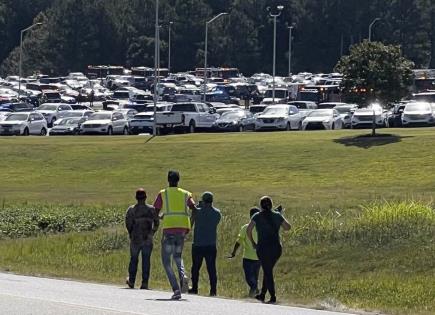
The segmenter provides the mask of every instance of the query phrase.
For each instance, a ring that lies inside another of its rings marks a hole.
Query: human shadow
[[[182,299],[176,300],[169,298],[166,299],[162,298],[158,298],[156,299],[146,299],[144,300],[149,301],[166,302],[186,302],[189,300],[185,299]]]
[[[340,144],[347,146],[347,147],[352,146],[361,148],[368,149],[372,147],[389,145],[390,144],[397,143],[402,141],[402,139],[408,138],[412,138],[412,136],[401,136],[393,134],[376,134],[374,137],[370,134],[364,134],[366,135],[361,135],[348,137],[344,137],[339,139],[335,139],[334,142]]]

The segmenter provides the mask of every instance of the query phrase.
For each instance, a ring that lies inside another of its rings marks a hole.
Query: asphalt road
[[[105,314],[109,315],[132,314],[155,315],[173,314],[194,315],[205,315],[226,314],[249,315],[255,314],[268,315],[344,315],[339,313],[281,306],[275,306],[252,302],[184,295],[182,301],[170,301],[170,292],[134,290],[113,286],[42,278],[22,276],[0,273],[0,314],[35,315],[67,314],[82,315],[86,314],[99,315]]]

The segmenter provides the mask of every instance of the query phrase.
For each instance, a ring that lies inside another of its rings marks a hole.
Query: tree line
[[[228,12],[228,15],[214,22],[209,27],[208,57],[210,65],[238,67],[246,75],[258,72],[271,72],[272,64],[273,22],[265,8],[285,5],[277,24],[277,73],[285,76],[287,72],[289,37],[288,26],[294,26],[293,32],[292,71],[330,72],[342,56],[348,54],[351,46],[367,39],[369,25],[376,17],[381,19],[373,28],[372,40],[401,46],[404,56],[414,62],[417,68],[435,67],[435,1],[430,0],[191,0],[160,0],[161,65],[167,67],[169,22],[172,22],[172,70],[177,72],[203,65],[205,22],[220,12]],[[154,20],[155,0],[3,0],[0,5],[0,75],[18,74],[20,31],[35,22],[42,22],[42,25],[26,33],[23,44],[23,74],[30,74],[36,71],[59,76],[70,71],[84,71],[88,64],[104,64],[134,66],[154,64]]]

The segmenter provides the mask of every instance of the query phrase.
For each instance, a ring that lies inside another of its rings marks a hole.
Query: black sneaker
[[[146,283],[142,283],[141,287],[139,288],[142,290],[149,290],[148,284]]]
[[[209,296],[212,297],[216,297],[217,295],[217,293],[213,291],[214,292],[210,292]]]
[[[191,289],[188,290],[188,294],[192,294],[197,295],[198,294],[198,290],[196,289],[191,288]]]
[[[134,289],[134,283],[131,283],[128,277],[126,280],[126,283],[130,289]]]
[[[171,299],[174,300],[180,300],[181,298],[181,294],[180,290],[176,290],[172,296]]]
[[[265,300],[265,294],[259,293],[261,294],[257,294],[255,297],[256,299],[262,302],[266,301]]]
[[[276,296],[271,296],[270,300],[265,304],[276,304],[277,300],[276,301]]]

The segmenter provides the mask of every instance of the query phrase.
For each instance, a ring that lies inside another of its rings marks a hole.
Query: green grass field
[[[382,130],[393,135],[373,139],[362,137],[368,131],[355,131],[180,135],[151,139],[144,137],[50,137],[0,137],[1,174],[0,189],[0,269],[21,273],[56,276],[122,284],[126,274],[128,259],[128,240],[122,224],[125,209],[132,203],[134,190],[141,185],[146,189],[151,200],[166,183],[166,174],[169,169],[178,169],[181,173],[181,186],[193,192],[197,199],[205,189],[214,192],[216,203],[224,215],[219,234],[219,256],[218,260],[220,293],[224,296],[242,298],[246,296],[240,260],[230,261],[224,258],[230,251],[240,226],[247,222],[247,211],[266,193],[286,208],[285,214],[294,226],[293,232],[283,235],[284,254],[277,269],[279,300],[291,304],[301,304],[322,308],[347,308],[383,311],[392,314],[435,314],[435,216],[432,203],[435,192],[435,128],[423,129]],[[169,288],[160,263],[159,240],[157,236],[152,269],[152,288]],[[190,267],[190,240],[185,255],[187,267]],[[204,274],[200,291],[206,293],[208,288]]]

